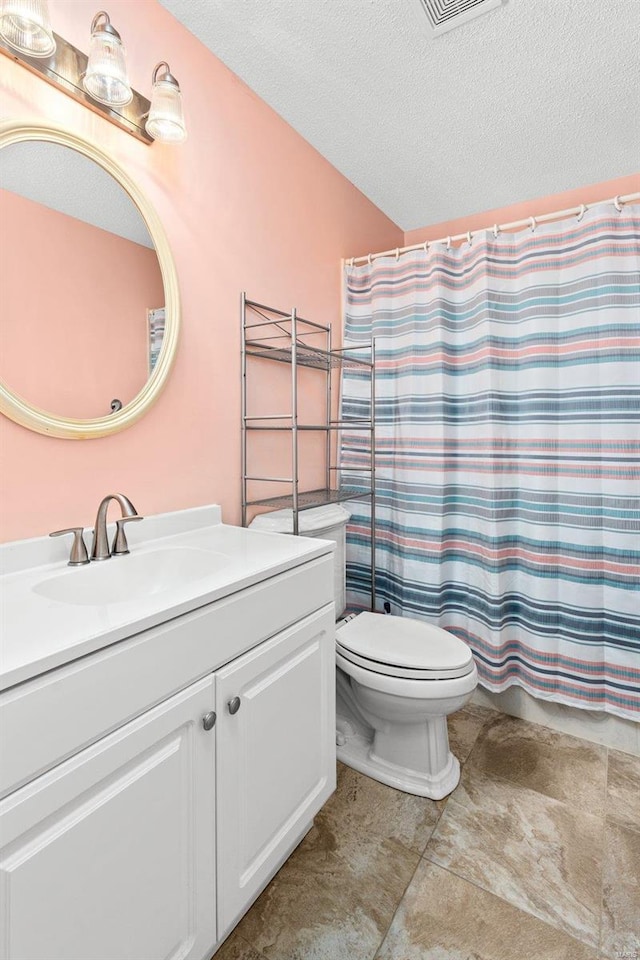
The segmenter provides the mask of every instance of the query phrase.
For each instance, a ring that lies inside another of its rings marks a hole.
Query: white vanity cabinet
[[[0,766],[6,754],[6,784],[22,783],[0,801],[0,960],[207,960],[306,832],[319,809],[335,788],[334,606],[331,600],[332,560],[330,553],[0,694]],[[83,705],[76,718],[78,730],[90,729],[93,742],[80,739],[74,753],[69,716],[74,703]],[[19,723],[29,730],[17,748],[5,721]],[[105,697],[104,683],[112,684],[115,675],[121,676],[121,696],[116,684]],[[287,606],[272,600],[282,593],[297,598]],[[131,700],[132,689],[141,691],[137,709]],[[114,722],[119,703],[123,711],[119,725]],[[287,627],[293,608],[297,619]]]
[[[126,960],[202,958],[215,939],[214,872],[215,737],[203,729],[201,719],[213,706],[214,678],[208,676],[22,788],[0,804],[0,862],[1,918],[0,957],[4,960]]]

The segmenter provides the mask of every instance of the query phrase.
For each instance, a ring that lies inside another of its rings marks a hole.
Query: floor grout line
[[[219,952],[224,950],[228,942],[235,936],[240,943],[250,949],[262,960],[268,960],[265,954],[261,951],[245,937],[236,932],[236,928],[234,928],[220,945],[216,949],[216,953],[211,956],[210,960],[216,960]]]
[[[410,877],[396,906],[390,921],[385,930],[383,935],[370,960],[375,960],[390,931],[396,916],[404,901],[408,890],[423,860],[426,859],[424,855],[430,841],[446,811],[449,802],[452,798],[455,789],[448,795],[422,851],[419,856],[415,869]],[[460,761],[461,775],[464,767],[472,753],[480,733],[490,718],[487,718],[480,729],[465,761]],[[416,852],[413,848],[410,852]],[[403,845],[407,849],[411,849]]]
[[[606,823],[614,825],[620,829],[629,831],[632,833],[636,834],[640,833],[640,825],[633,824],[614,815],[609,815],[605,817]]]
[[[415,868],[409,879],[397,904],[394,910],[389,923],[385,929],[381,939],[371,956],[371,960],[375,960],[393,924],[393,922],[405,898],[407,892],[422,861],[422,857],[419,857]]]
[[[603,929],[604,894],[605,872],[606,844],[609,798],[609,772],[610,750],[607,746],[606,751],[605,791],[604,802],[604,813],[602,829],[602,854],[600,892],[600,905],[598,931],[598,949],[601,954],[603,951]]]
[[[601,820],[602,836],[601,893],[600,914],[597,918],[598,925],[597,940],[596,944],[581,939],[564,928],[551,923],[546,919],[531,911],[508,900],[489,888],[457,872],[450,867],[445,866],[430,858],[428,854],[429,846],[432,842],[451,801],[460,806],[464,806],[454,795],[455,791],[448,797],[446,806],[438,820],[427,842],[423,855],[423,859],[437,867],[446,870],[457,878],[474,886],[496,897],[522,913],[531,916],[555,930],[559,930],[569,936],[577,942],[590,947],[600,953],[601,949],[602,897],[604,878],[604,840],[607,820],[606,811],[606,793],[601,815],[588,813],[585,815]],[[574,808],[572,804],[556,798],[530,787],[508,778],[492,774],[490,778],[492,782],[501,782],[536,794],[546,799],[570,809]],[[462,765],[460,783],[462,782],[462,771],[467,768],[480,738],[481,730],[464,765]],[[608,748],[605,746],[605,791],[608,784]],[[489,776],[476,766],[475,770],[483,776]]]
[[[519,912],[547,925],[552,929],[565,934],[578,943],[600,952],[599,944],[600,938],[594,943],[582,939],[567,929],[556,924],[551,923],[548,918],[543,917],[532,911],[507,899],[496,892],[476,881],[455,871],[452,867],[446,866],[425,856],[423,859],[434,866],[444,870],[464,882],[468,883],[478,889],[495,897]]]
[[[529,911],[515,904],[501,896],[494,891],[488,889],[470,878],[462,876],[449,867],[443,865],[429,859],[427,862],[464,882],[504,903],[525,916],[529,916],[553,930],[563,933],[580,945],[589,947],[601,953],[599,945],[593,945],[581,939],[568,931]]]
[[[239,939],[258,955],[261,960],[267,960],[266,955],[261,951],[253,944],[244,937],[238,934]],[[211,959],[215,960],[215,957]]]

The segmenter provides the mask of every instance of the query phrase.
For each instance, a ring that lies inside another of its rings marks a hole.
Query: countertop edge
[[[333,542],[302,537],[306,542],[304,552],[266,565],[249,573],[245,576],[201,593],[184,599],[125,623],[88,637],[67,647],[57,649],[0,672],[0,694],[5,694],[20,685],[34,680],[51,671],[103,650],[112,645],[134,637],[147,630],[214,603],[250,587],[324,556],[330,556],[336,547]],[[283,536],[279,534],[267,534],[260,532],[260,537]]]

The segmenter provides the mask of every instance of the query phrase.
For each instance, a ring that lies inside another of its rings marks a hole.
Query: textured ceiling
[[[436,38],[419,0],[159,0],[176,17],[396,223],[406,230],[636,172],[640,166],[638,119],[640,115],[640,0],[508,0],[502,7]]]
[[[43,141],[26,141],[4,147],[0,152],[0,187],[95,226],[150,248],[154,246],[143,219],[134,203],[118,182],[92,160],[67,147]]]

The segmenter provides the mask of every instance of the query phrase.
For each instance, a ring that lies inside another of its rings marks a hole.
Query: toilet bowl
[[[439,800],[453,790],[459,781],[460,771],[459,763],[449,750],[447,716],[459,709],[470,699],[477,684],[477,672],[470,649],[463,641],[441,628],[416,619],[365,612],[338,623],[336,634],[337,690],[336,742],[338,759],[362,773],[402,791]],[[340,504],[305,511],[301,516],[300,532],[307,536],[317,536],[336,541],[335,570],[336,614],[341,615],[345,605],[345,582],[346,564],[345,529],[350,514]],[[258,516],[250,526],[274,532],[292,532],[291,510],[282,510]]]
[[[459,781],[460,768],[448,745],[447,716],[461,708],[470,699],[477,684],[477,672],[470,648],[461,640],[441,628],[414,619],[379,615],[365,612],[338,626],[336,635],[337,685],[337,756],[346,764],[379,781],[406,792],[439,800],[452,791]]]

